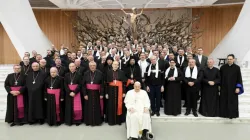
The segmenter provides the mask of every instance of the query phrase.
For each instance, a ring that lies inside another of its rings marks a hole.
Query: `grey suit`
[[[199,61],[198,55],[196,55],[194,59],[196,60],[196,65],[202,69],[205,69],[203,68],[207,67],[207,63],[208,57],[203,55],[202,54],[201,64]]]

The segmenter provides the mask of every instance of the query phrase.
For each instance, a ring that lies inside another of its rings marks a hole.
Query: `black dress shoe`
[[[76,123],[76,126],[79,126],[80,124],[81,123]]]
[[[151,116],[154,116],[156,114],[153,112],[151,112]]]
[[[12,127],[16,125],[17,124],[14,123],[10,124],[10,127]]]
[[[20,123],[17,125],[22,126],[24,125],[24,123]]]
[[[33,122],[29,122],[29,125],[33,125],[35,123]]]
[[[198,116],[197,112],[193,112],[193,114],[195,117],[199,117]]]
[[[156,116],[159,117],[160,115],[160,113],[158,112],[156,112]]]
[[[60,126],[62,124],[60,122],[56,124],[56,126]]]
[[[190,111],[186,111],[185,115],[188,116],[190,113]]]
[[[44,124],[44,120],[39,120],[39,124],[42,125]]]

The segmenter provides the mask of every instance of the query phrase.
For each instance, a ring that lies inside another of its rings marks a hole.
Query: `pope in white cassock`
[[[143,140],[146,139],[146,134],[149,132],[151,132],[151,120],[149,111],[150,105],[150,101],[147,93],[145,90],[141,90],[141,86],[140,82],[135,82],[134,87],[135,88],[127,92],[126,96],[124,101],[127,109],[126,126],[127,124],[127,139],[132,138],[132,140],[137,140],[140,134],[139,133],[141,130],[142,132],[142,138]]]

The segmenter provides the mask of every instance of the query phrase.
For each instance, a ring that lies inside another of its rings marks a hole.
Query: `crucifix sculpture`
[[[130,15],[130,26],[133,39],[134,40],[138,39],[137,36],[138,36],[137,33],[137,24],[136,20],[138,16],[142,15],[143,11],[143,8],[139,14],[137,14],[136,10],[137,12],[137,8],[133,7],[132,9],[132,13],[127,13],[123,10],[125,9],[121,9],[126,15]]]

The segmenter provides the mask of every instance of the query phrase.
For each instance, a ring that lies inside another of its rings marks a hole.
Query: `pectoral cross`
[[[17,83],[19,82],[15,81],[15,85],[19,84]]]
[[[34,84],[35,84],[35,81],[31,82]]]
[[[50,89],[53,89],[53,87],[50,87]]]

